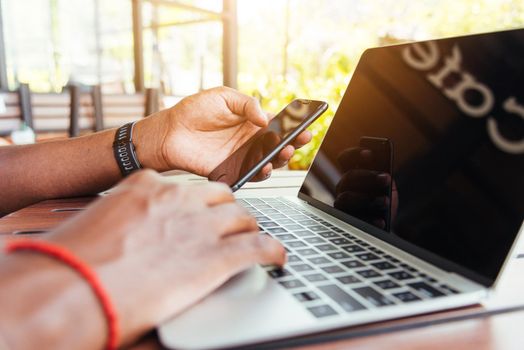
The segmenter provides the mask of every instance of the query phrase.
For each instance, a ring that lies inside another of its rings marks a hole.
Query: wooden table
[[[524,269],[524,259],[513,258],[494,297],[484,304],[466,308],[419,316],[351,328],[308,337],[303,337],[279,345],[312,349],[450,349],[524,349]],[[46,201],[23,209],[0,219],[0,234],[3,239],[28,236],[20,233],[42,232],[49,230],[76,213],[97,197],[87,197]],[[236,193],[237,197],[296,195],[304,177],[304,172],[279,171],[274,173],[271,179],[261,183],[250,184]],[[165,176],[167,182],[193,183],[207,180],[190,175]],[[150,335],[132,348],[141,349],[156,349],[161,347],[153,335]],[[265,348],[273,348],[276,344],[271,344]]]

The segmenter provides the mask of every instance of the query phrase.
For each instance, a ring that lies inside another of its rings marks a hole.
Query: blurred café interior
[[[495,1],[453,1],[447,0],[411,2],[406,0],[386,1],[269,0],[265,1],[232,0],[1,0],[0,5],[0,138],[1,144],[26,143],[60,137],[70,137],[122,125],[174,104],[184,97],[213,86],[226,85],[258,98],[263,108],[275,113],[296,97],[326,100],[331,107],[313,127],[313,142],[295,155],[288,166],[293,169],[307,169],[341,99],[348,82],[361,54],[366,48],[412,41],[519,27],[524,26],[524,2],[515,0]]]

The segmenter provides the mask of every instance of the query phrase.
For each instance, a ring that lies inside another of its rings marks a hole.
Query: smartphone
[[[237,190],[261,171],[263,167],[276,157],[283,148],[290,143],[303,131],[327,110],[328,103],[321,101],[298,99],[293,101],[274,117],[267,127],[261,129],[238,149],[212,171],[208,176],[209,180],[214,181],[223,182],[230,186],[233,192]],[[290,116],[294,120],[298,119],[302,120],[298,126],[283,136],[279,131],[279,126],[282,119]]]
[[[377,193],[381,192],[385,194],[389,200],[386,211],[384,215],[385,226],[384,230],[389,232],[391,228],[391,216],[392,194],[393,168],[393,146],[391,141],[387,138],[365,136],[360,138],[359,145],[360,149],[365,149],[371,151],[371,160],[367,165],[370,170],[379,173],[385,173],[390,175],[390,180],[386,187],[387,188],[367,189],[371,192]]]

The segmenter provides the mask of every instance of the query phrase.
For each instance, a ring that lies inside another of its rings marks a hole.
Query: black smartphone
[[[327,110],[328,104],[325,102],[312,100],[298,99],[293,101],[274,117],[267,127],[261,129],[251,138],[212,171],[208,176],[209,180],[214,181],[223,182],[230,186],[233,192],[237,190],[261,171],[263,167],[271,161],[285,146],[289,144],[321,115]],[[279,131],[279,126],[282,119],[288,117],[295,120],[299,119],[303,121],[283,137]]]
[[[372,137],[365,136],[360,138],[359,145],[360,149],[371,151],[371,158],[367,165],[370,170],[375,172],[389,175],[389,180],[387,184],[382,184],[384,187],[373,189],[368,188],[369,191],[375,193],[380,193],[386,196],[388,200],[384,214],[385,225],[384,230],[389,232],[391,228],[391,208],[393,199],[392,194],[393,168],[393,147],[392,142],[388,138]]]

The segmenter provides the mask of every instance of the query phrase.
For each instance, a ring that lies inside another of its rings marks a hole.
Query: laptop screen
[[[302,187],[299,196],[307,201],[384,240],[401,245],[417,255],[460,270],[483,284],[491,285],[499,272],[522,224],[524,216],[524,30],[507,31],[371,49],[364,53]]]

